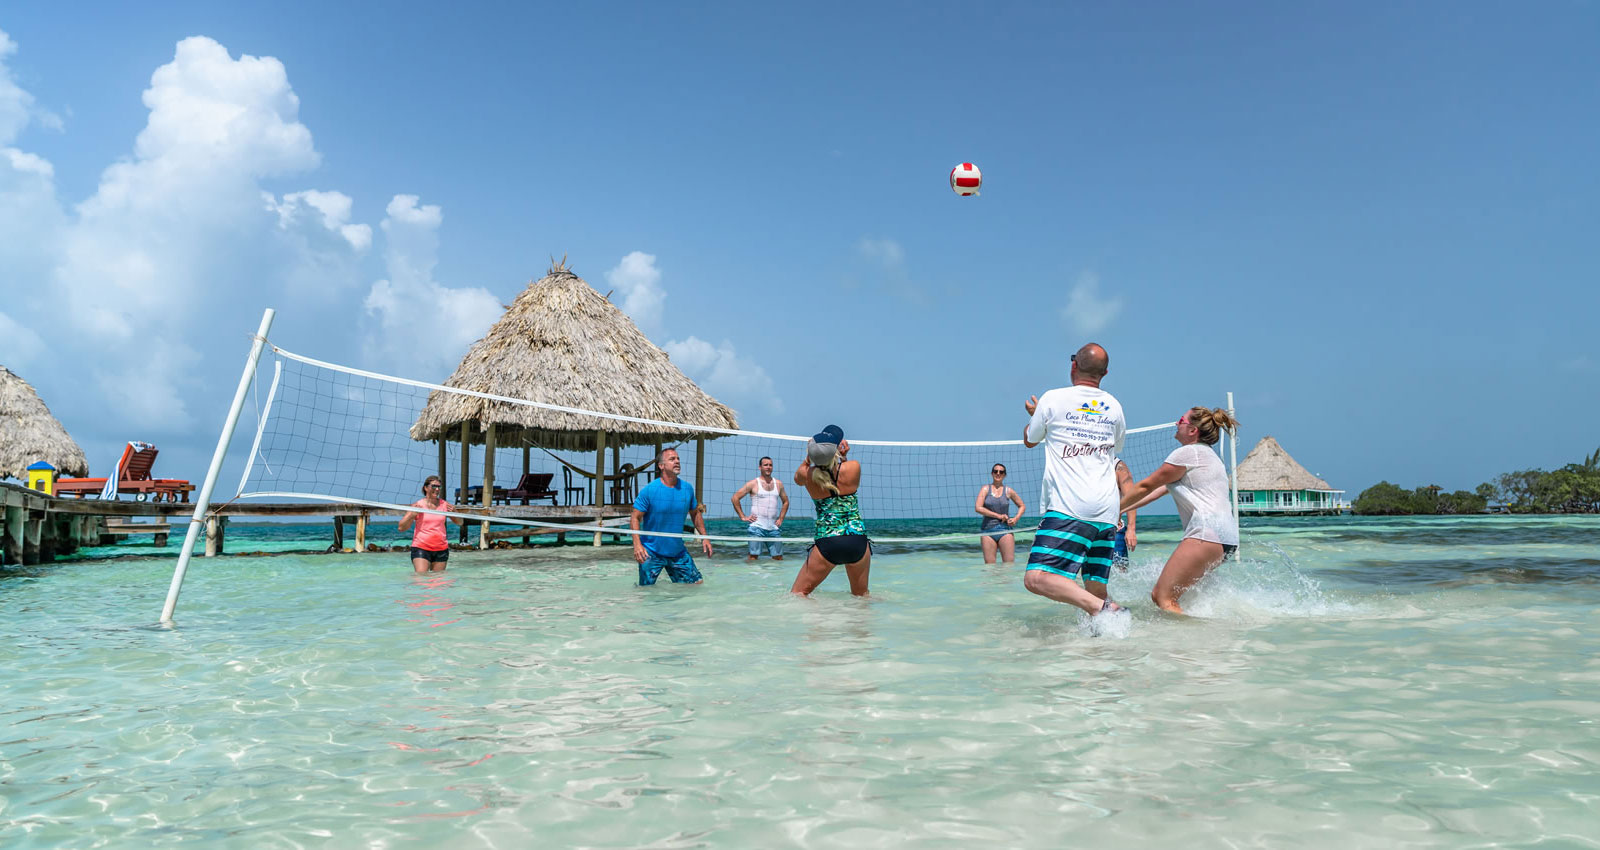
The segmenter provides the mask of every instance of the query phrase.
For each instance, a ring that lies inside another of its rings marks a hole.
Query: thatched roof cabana
[[[1237,490],[1242,491],[1285,491],[1300,490],[1341,492],[1307,470],[1290,456],[1272,436],[1262,438],[1237,466]]]
[[[56,467],[58,474],[65,476],[82,476],[87,474],[88,464],[83,452],[29,384],[4,366],[0,366],[0,478],[23,478],[27,467],[35,462],[46,461]]]
[[[481,340],[474,344],[444,385],[521,399],[669,422],[732,429],[738,427],[735,411],[709,396],[675,366],[665,351],[653,344],[622,311],[565,266],[565,262],[553,264],[545,277],[529,285]],[[414,440],[459,440],[464,422],[473,445],[485,443],[485,425],[494,424],[498,446],[529,445],[572,451],[596,451],[600,430],[607,445],[645,445],[718,435],[605,419],[434,391],[409,433]]]

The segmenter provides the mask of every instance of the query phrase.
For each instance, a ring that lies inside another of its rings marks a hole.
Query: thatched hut
[[[1237,483],[1240,513],[1246,515],[1268,515],[1336,513],[1340,510],[1339,496],[1346,491],[1336,489],[1293,459],[1273,437],[1265,436],[1257,444],[1237,466]]]
[[[54,416],[33,388],[27,382],[4,366],[0,366],[0,478],[23,478],[28,465],[41,461],[49,462],[61,476],[82,476],[87,474],[88,464],[84,453]]]
[[[735,412],[700,389],[617,307],[569,269],[563,260],[523,291],[481,340],[474,344],[444,385],[495,395],[692,426],[731,429],[738,427]],[[434,391],[409,433],[415,441],[439,441],[442,471],[445,441],[460,441],[464,482],[470,445],[486,445],[485,493],[493,488],[493,454],[496,447],[523,447],[525,473],[528,447],[596,453],[595,469],[604,477],[605,448],[611,446],[615,467],[617,450],[626,445],[651,445],[717,437],[714,433],[634,423]],[[703,479],[703,452],[696,452],[696,485]],[[594,504],[605,504],[605,486],[595,486]],[[595,473],[579,470],[592,480]]]

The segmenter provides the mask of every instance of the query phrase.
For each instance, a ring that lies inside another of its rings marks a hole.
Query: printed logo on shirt
[[[1098,399],[1090,399],[1075,410],[1079,412],[1097,416],[1103,416],[1109,414],[1109,407],[1102,401]]]

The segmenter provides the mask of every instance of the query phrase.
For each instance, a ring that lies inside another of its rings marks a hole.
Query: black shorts
[[[421,559],[428,561],[430,564],[447,562],[449,555],[449,549],[439,550],[428,550],[412,546],[410,549],[410,556],[412,560]]]
[[[814,547],[823,558],[834,566],[853,564],[863,559],[870,550],[870,541],[866,535],[858,534],[848,534],[815,539]]]
[[[1235,545],[1222,544],[1223,552],[1224,556],[1223,561],[1235,559],[1239,547]]]

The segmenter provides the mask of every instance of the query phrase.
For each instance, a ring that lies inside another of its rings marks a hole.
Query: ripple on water
[[[634,588],[624,549],[462,553],[445,576],[413,582],[390,557],[237,559],[206,563],[192,571],[176,630],[144,629],[162,600],[171,564],[127,559],[0,578],[15,615],[0,625],[8,699],[0,708],[0,831],[8,848],[204,842],[269,846],[439,843],[502,846],[1058,846],[1062,844],[1360,847],[1591,843],[1600,790],[1600,641],[1590,622],[1600,591],[1565,551],[1497,555],[1539,580],[1496,579],[1471,528],[1457,552],[1438,551],[1451,526],[1386,522],[1373,541],[1351,522],[1270,529],[1186,597],[1192,620],[1158,614],[1146,598],[1174,539],[1156,530],[1111,590],[1133,610],[1119,639],[1090,638],[1083,616],[1022,592],[1018,566],[983,566],[961,548],[886,550],[874,563],[874,598],[849,599],[835,577],[810,601],[786,596],[793,567],[705,562],[706,586]]]

